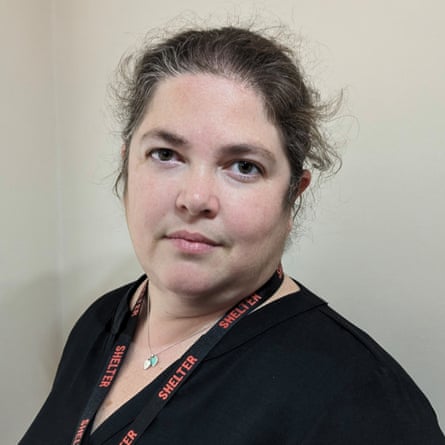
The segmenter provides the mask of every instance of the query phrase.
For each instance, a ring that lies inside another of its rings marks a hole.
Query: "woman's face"
[[[128,184],[125,200],[127,219],[136,254],[144,270],[157,289],[192,296],[208,296],[222,294],[241,297],[254,290],[269,278],[279,263],[291,225],[291,214],[283,202],[289,185],[290,169],[277,129],[267,118],[260,97],[251,89],[236,81],[213,75],[199,74],[185,74],[168,78],[159,84],[142,121],[134,135],[129,149]]]

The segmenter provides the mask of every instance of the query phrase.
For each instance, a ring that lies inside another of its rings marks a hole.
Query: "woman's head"
[[[140,263],[156,288],[206,299],[211,295],[239,297],[252,292],[268,279],[279,263],[292,225],[290,208],[282,206],[289,184],[291,172],[278,129],[270,120],[265,111],[262,99],[253,89],[237,81],[217,75],[205,74],[183,74],[160,81],[143,117],[131,138],[128,160],[128,179],[125,201],[127,223],[135,251]]]
[[[121,167],[116,183],[116,191],[121,182],[125,196],[128,177],[128,150],[133,135],[141,121],[160,82],[165,79],[183,74],[209,74],[221,76],[238,82],[254,90],[262,100],[266,114],[270,120],[278,129],[290,167],[291,175],[287,192],[284,200],[286,208],[292,207],[300,189],[300,181],[306,166],[323,171],[331,169],[336,158],[335,154],[323,136],[320,126],[322,120],[326,115],[326,108],[319,103],[318,95],[306,82],[298,62],[290,49],[273,39],[247,29],[234,27],[225,27],[216,29],[198,30],[194,29],[180,32],[165,40],[147,46],[137,55],[131,56],[123,61],[121,72],[123,76],[117,90],[118,106],[123,125],[122,136],[124,147]]]

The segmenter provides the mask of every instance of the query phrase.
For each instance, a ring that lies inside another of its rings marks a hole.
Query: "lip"
[[[192,232],[181,230],[182,231],[177,231],[167,234],[166,239],[170,240],[176,248],[185,253],[206,253],[221,245],[220,243],[197,232]]]
[[[180,239],[191,242],[209,244],[207,245],[215,246],[219,245],[219,243],[197,232],[190,232],[184,230],[178,231],[168,234],[167,237],[169,239]]]

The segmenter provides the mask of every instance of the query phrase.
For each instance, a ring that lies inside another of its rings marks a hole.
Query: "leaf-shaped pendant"
[[[152,355],[150,358],[151,366],[154,367],[158,364],[159,360],[157,355]]]
[[[151,367],[155,367],[158,363],[159,361],[158,356],[153,354],[151,357],[147,358],[144,362],[143,369],[146,370]]]

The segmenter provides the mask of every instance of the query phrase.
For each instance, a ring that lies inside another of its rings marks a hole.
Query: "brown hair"
[[[291,49],[272,38],[246,28],[228,26],[219,28],[198,30],[194,29],[182,31],[160,42],[148,44],[139,52],[123,59],[118,73],[120,77],[114,89],[118,110],[122,123],[122,137],[125,148],[129,147],[132,136],[140,123],[159,82],[170,76],[176,76],[183,73],[207,73],[223,76],[244,82],[262,97],[268,117],[280,131],[291,169],[291,175],[286,202],[288,206],[294,205],[303,168],[308,167],[322,172],[331,171],[339,158],[321,129],[322,123],[330,114],[331,106],[320,103],[318,92],[310,87],[303,75],[299,62]],[[115,190],[119,197],[119,186],[123,182],[123,192],[125,196],[128,174],[128,150],[125,150],[115,185]]]

